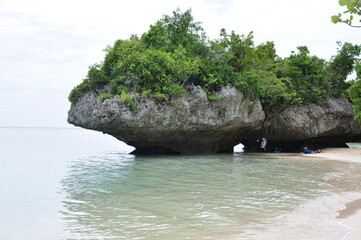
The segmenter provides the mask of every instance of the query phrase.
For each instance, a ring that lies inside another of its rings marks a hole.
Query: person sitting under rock
[[[273,152],[274,153],[280,153],[282,151],[277,147],[276,146]]]
[[[322,150],[320,149],[318,149],[314,151],[313,152],[306,147],[303,148],[303,153],[305,154],[318,153],[322,153]]]
[[[306,154],[310,154],[313,152],[306,147],[303,148],[303,153]]]
[[[314,151],[312,151],[306,147],[303,148],[303,152],[304,154],[317,153],[322,153],[322,149],[318,149]]]

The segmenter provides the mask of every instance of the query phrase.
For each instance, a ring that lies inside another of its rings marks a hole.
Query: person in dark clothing
[[[303,153],[306,154],[310,154],[313,152],[306,147],[303,148]]]

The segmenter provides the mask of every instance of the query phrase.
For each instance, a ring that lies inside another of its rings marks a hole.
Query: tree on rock
[[[357,46],[351,46],[351,52],[348,48],[348,52],[346,48],[341,49],[347,54],[353,56],[350,58],[347,56],[345,61],[348,61],[348,64],[342,63],[343,69],[347,69],[350,73],[354,67],[357,77],[350,89],[349,95],[352,102],[353,102],[356,114],[355,119],[361,122],[361,62],[359,58],[361,45]],[[339,0],[339,5],[347,7],[347,10],[343,12],[343,14],[340,13],[331,17],[332,23],[344,23],[352,27],[361,28],[361,0]],[[356,22],[358,22],[356,26],[354,23],[355,17],[357,18]],[[348,18],[341,18],[346,16],[347,14]],[[341,59],[342,57],[338,58]]]
[[[210,101],[218,100],[217,92],[226,85],[231,85],[244,94],[247,98],[260,100],[268,120],[272,120],[273,116],[292,104],[322,103],[325,98],[332,96],[346,96],[351,84],[347,82],[347,76],[351,73],[360,53],[360,46],[347,43],[343,44],[337,54],[329,61],[320,58],[311,54],[307,46],[299,46],[297,52],[293,52],[289,57],[282,58],[277,55],[274,42],[270,41],[256,45],[254,41],[253,32],[245,35],[224,29],[220,29],[220,35],[218,39],[209,39],[203,29],[200,22],[195,21],[190,9],[184,12],[178,9],[169,15],[165,15],[160,19],[150,26],[149,30],[140,36],[133,35],[128,39],[120,39],[105,49],[106,53],[104,60],[91,66],[85,79],[70,92],[69,99],[74,105],[87,91],[97,92],[103,101],[109,98],[116,98],[126,103],[136,112],[137,108],[136,96],[150,96],[162,101],[174,101],[181,96],[189,94],[187,89],[193,85],[201,87],[207,94]]]
[[[355,68],[357,76],[357,80],[356,81],[350,89],[350,97],[354,105],[354,107],[356,114],[355,119],[360,122],[361,122],[361,62],[358,62]]]

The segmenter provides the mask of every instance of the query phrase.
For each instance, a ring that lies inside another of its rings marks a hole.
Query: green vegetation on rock
[[[339,56],[339,64],[344,66],[343,70],[350,71],[354,68],[357,78],[352,82],[339,82],[343,85],[351,86],[350,89],[349,96],[354,106],[356,114],[355,119],[361,122],[361,60],[359,59],[355,60],[355,56],[358,56],[360,53],[360,46],[345,46],[345,50],[343,55]],[[348,8],[342,14],[340,13],[331,17],[332,23],[344,23],[352,27],[361,28],[361,0],[339,0],[339,5]],[[354,23],[355,21],[358,22],[356,26]],[[350,58],[349,56],[353,56]]]
[[[357,78],[353,85],[351,86],[350,91],[350,97],[354,105],[354,110],[355,108],[356,115],[355,119],[361,122],[361,62],[358,62],[355,67],[356,71]]]
[[[178,9],[171,16],[166,15],[154,24],[150,26],[149,30],[140,36],[133,35],[129,39],[116,41],[113,46],[107,46],[105,60],[90,67],[87,75],[83,82],[72,90],[69,97],[70,103],[75,103],[86,91],[95,90],[102,93],[100,97],[104,100],[114,96],[119,96],[121,100],[130,104],[135,109],[135,104],[130,93],[141,95],[151,95],[159,99],[167,100],[174,96],[187,94],[186,87],[193,84],[201,86],[208,95],[210,100],[217,100],[216,92],[223,86],[231,84],[251,99],[260,99],[267,116],[271,117],[288,105],[298,103],[319,103],[328,96],[348,95],[351,83],[346,81],[347,76],[351,74],[355,66],[359,66],[360,46],[348,43],[340,44],[337,54],[328,61],[312,55],[306,46],[301,46],[288,57],[282,58],[277,55],[273,41],[255,45],[252,32],[247,35],[242,35],[221,29],[219,39],[212,40],[208,39],[200,23],[195,21],[190,10],[182,12]],[[350,96],[354,96],[360,93],[352,89]]]

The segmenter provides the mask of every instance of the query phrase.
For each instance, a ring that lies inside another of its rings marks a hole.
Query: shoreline
[[[361,239],[361,199],[359,199],[345,204],[346,208],[340,211],[339,210],[339,214],[338,219],[343,219],[343,224],[352,229],[352,231],[346,235],[345,240],[357,240]]]
[[[351,232],[346,235],[344,239],[347,240],[361,240],[361,199],[359,199],[345,204],[345,209],[339,211],[338,219],[342,220],[342,224],[350,228]],[[361,163],[361,148],[328,148],[323,150],[323,152],[314,154],[303,154],[304,157],[320,158],[324,160],[340,161],[344,162]]]
[[[305,154],[301,152],[299,153],[266,153],[270,156],[274,156],[278,158],[282,158],[303,159],[307,158],[305,159],[313,158],[323,160],[341,161],[344,162],[361,163],[361,148],[325,148],[327,149],[323,149],[321,153],[319,153]]]
[[[296,159],[303,158],[313,158],[321,160],[330,161],[339,161],[353,163],[361,163],[361,148],[326,148],[320,153],[306,154],[300,153],[290,154],[286,153],[274,154],[274,156],[281,158],[291,158]],[[339,213],[338,219],[342,221],[341,223],[351,229],[350,231],[343,240],[361,240],[361,199],[356,200],[352,201],[345,204],[345,209],[338,211]]]
[[[348,162],[361,163],[361,148],[325,148],[322,153],[308,154],[303,154],[303,156],[310,157],[315,157],[324,158],[328,160],[332,160]]]

